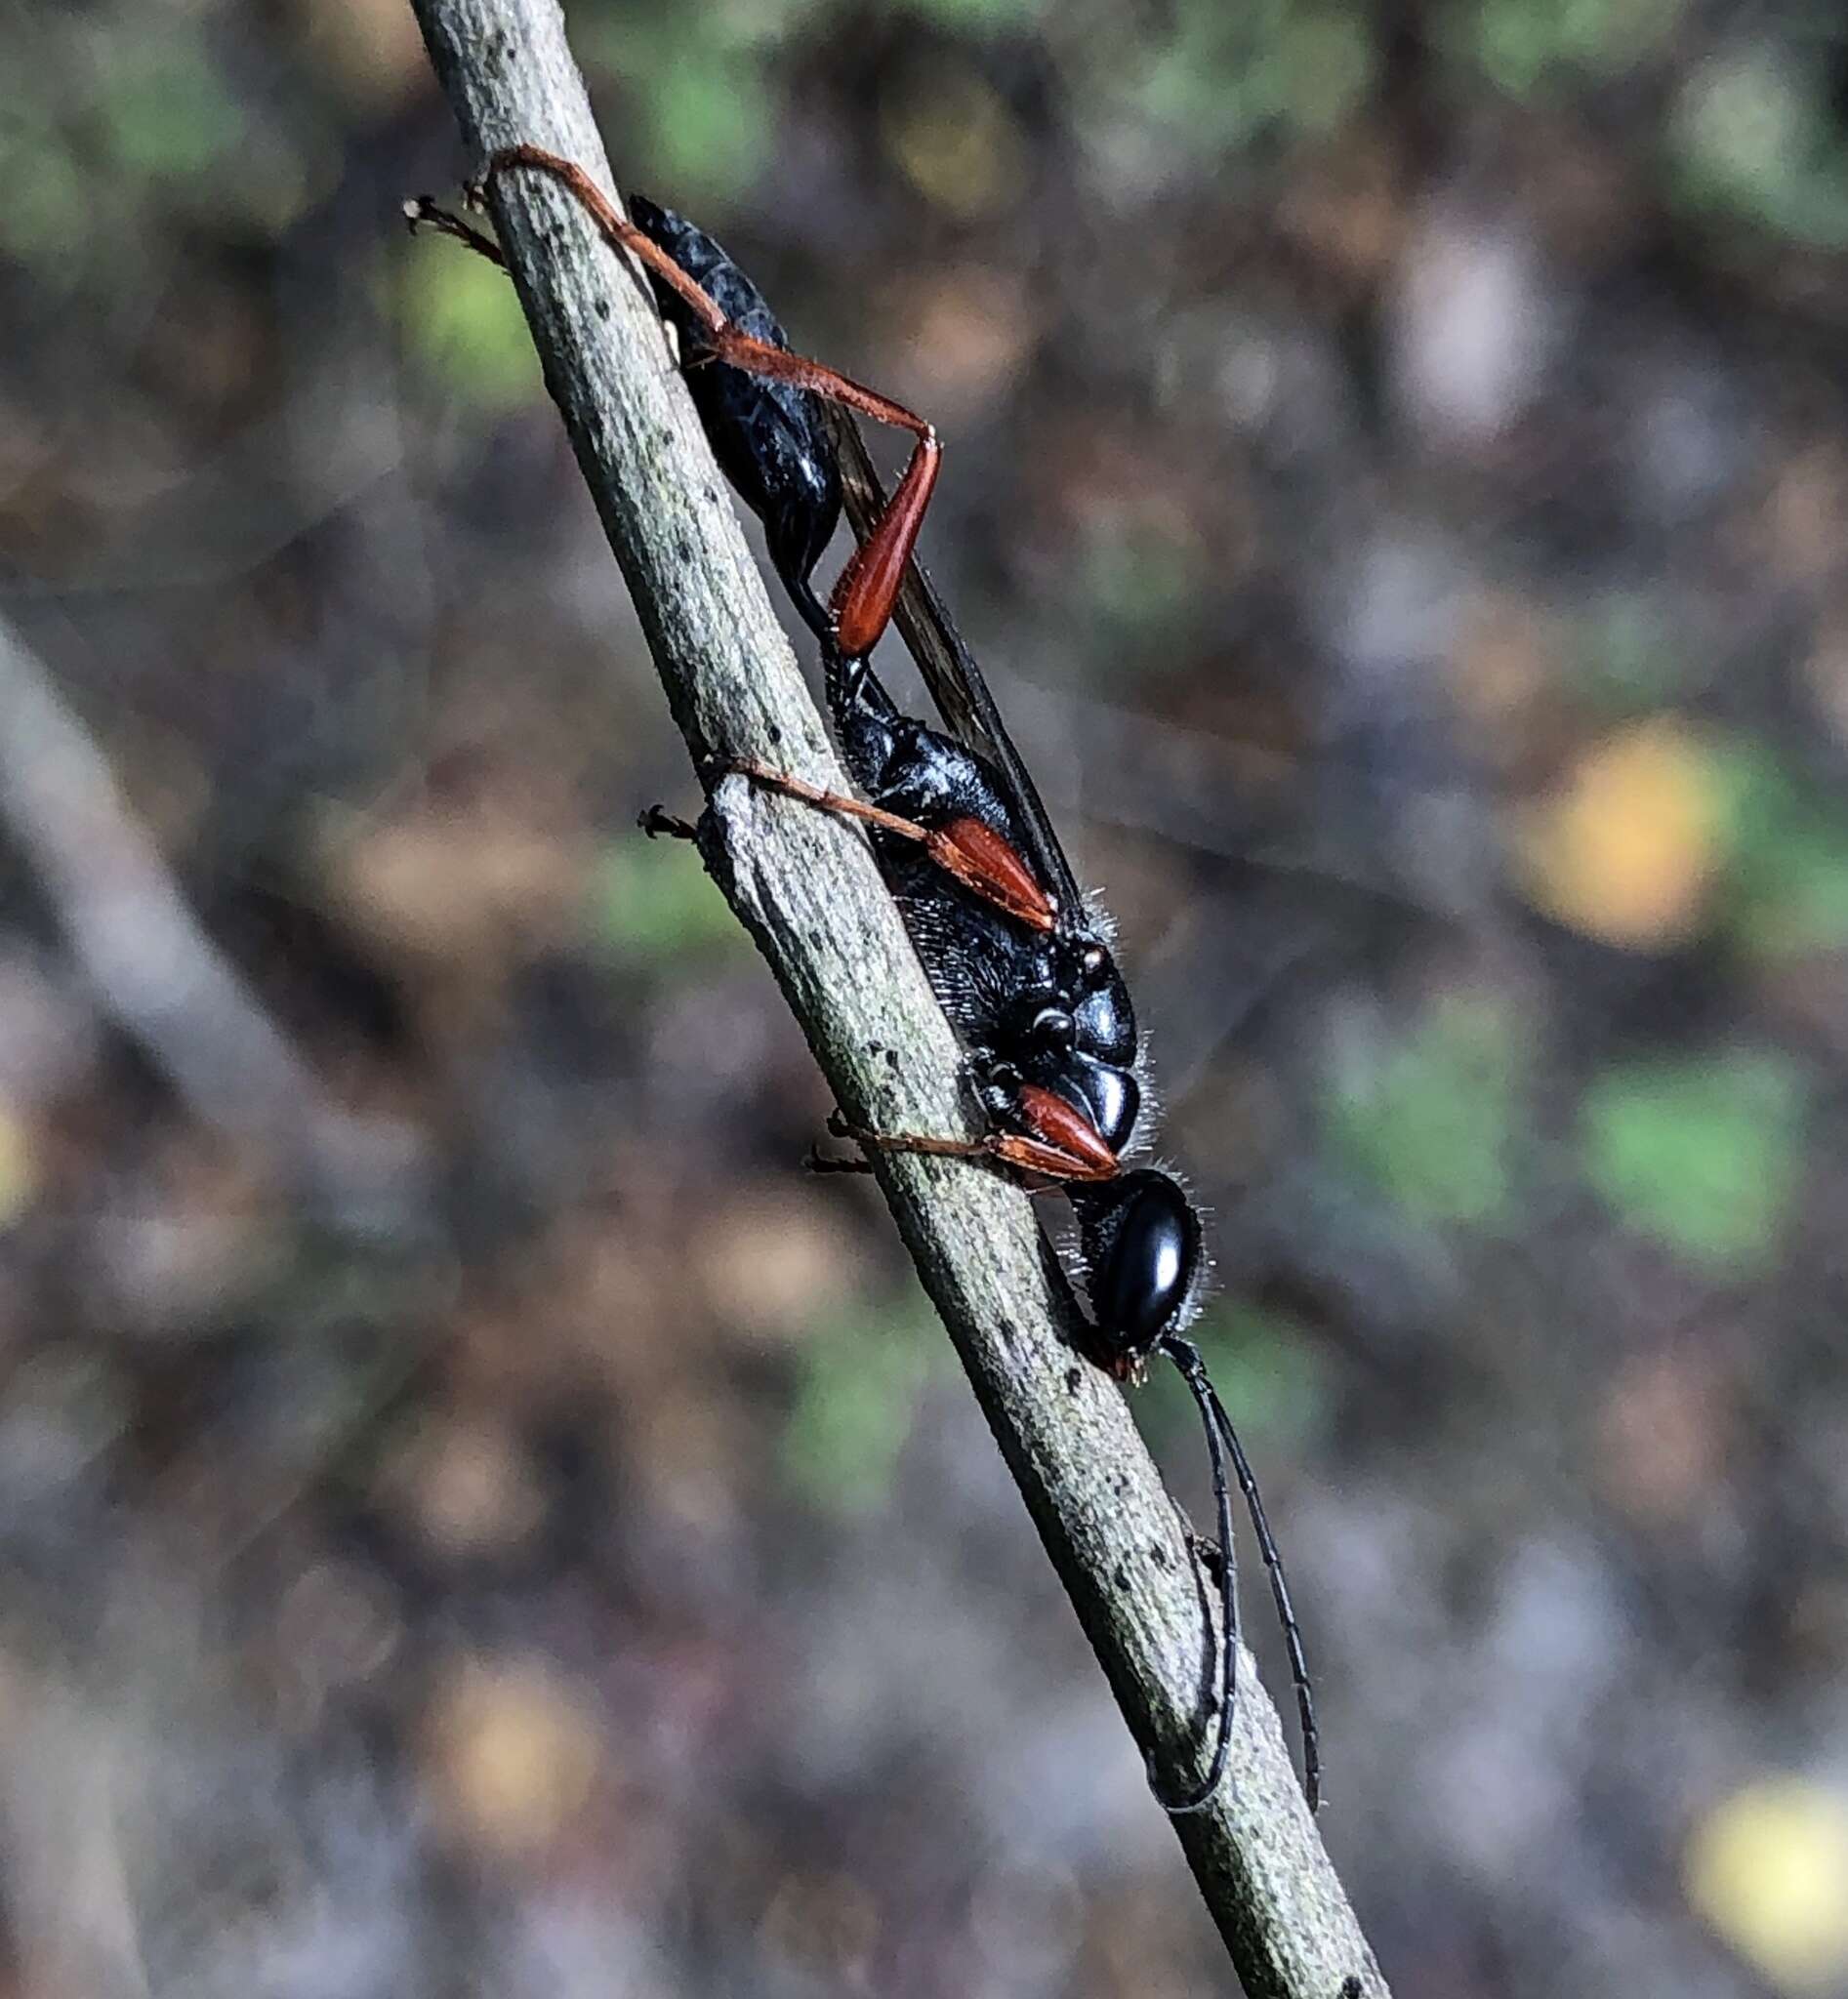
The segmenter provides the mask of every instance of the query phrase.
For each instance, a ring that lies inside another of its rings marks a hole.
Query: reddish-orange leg
[[[842,816],[853,818],[921,844],[933,861],[977,895],[1033,928],[1050,932],[1056,921],[1055,908],[1013,846],[980,820],[965,816],[933,829],[842,794],[832,792],[750,759],[736,759],[717,767],[744,776],[755,784]]]
[[[506,260],[498,245],[468,223],[444,210],[430,196],[406,198],[401,207],[412,234],[427,229],[449,237],[460,242],[500,268],[506,270]]]
[[[1014,1109],[1027,1128],[1025,1132],[990,1132],[975,1141],[913,1134],[870,1132],[851,1125],[837,1115],[829,1122],[831,1135],[882,1150],[938,1157],[991,1160],[1045,1180],[1061,1183],[1113,1180],[1122,1169],[1119,1158],[1107,1147],[1090,1122],[1052,1092],[1033,1084],[1020,1085]],[[831,1160],[811,1153],[809,1166],[816,1171],[867,1171],[865,1162]]]
[[[678,295],[704,325],[706,347],[713,357],[750,373],[790,383],[882,423],[909,431],[917,440],[908,466],[884,512],[843,568],[830,598],[840,648],[849,660],[869,653],[888,623],[939,470],[941,448],[934,428],[909,409],[858,384],[832,368],[740,333],[706,292],[666,252],[625,219],[584,168],[544,148],[522,143],[494,152],[487,164],[488,175],[522,165],[542,171],[561,182],[590,215],[608,243],[633,255]]]

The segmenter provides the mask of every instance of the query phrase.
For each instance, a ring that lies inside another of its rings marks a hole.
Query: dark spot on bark
[[[768,739],[772,746],[780,746],[783,739],[783,733],[779,725],[773,722],[768,725],[767,732]]]
[[[704,490],[704,499],[708,506],[715,507],[719,506],[719,496],[714,488],[709,487]]]
[[[900,1070],[900,1060],[897,1050],[888,1048],[883,1051],[885,1063],[889,1070],[895,1074]]]
[[[1112,1489],[1119,1498],[1126,1497],[1129,1489],[1129,1480],[1126,1474],[1119,1472],[1112,1480]]]
[[[1166,1549],[1161,1543],[1151,1545],[1150,1554],[1152,1562],[1158,1569],[1166,1570],[1170,1567],[1170,1558]]]
[[[1120,1593],[1127,1593],[1129,1586],[1129,1576],[1126,1570],[1120,1566],[1114,1571],[1112,1579],[1114,1588]]]
[[[605,321],[609,319],[612,309],[612,303],[606,295],[599,295],[594,303],[594,311],[598,320]]]
[[[1082,1370],[1075,1366],[1067,1369],[1065,1383],[1068,1394],[1074,1396],[1078,1393],[1082,1379]]]
[[[1340,1999],[1360,1999],[1364,1988],[1360,1976],[1350,1974],[1343,1979],[1340,1989]]]
[[[693,551],[689,540],[683,535],[676,540],[676,554],[678,561],[684,565],[691,565],[693,558]]]

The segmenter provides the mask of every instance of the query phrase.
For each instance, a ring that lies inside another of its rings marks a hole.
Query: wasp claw
[[[1218,1543],[1210,1537],[1199,1534],[1189,1530],[1186,1536],[1189,1548],[1195,1560],[1210,1578],[1216,1583],[1222,1580],[1225,1571],[1224,1554]]]
[[[653,804],[643,809],[638,815],[637,823],[640,831],[651,839],[663,836],[691,841],[697,838],[697,830],[691,823],[669,813],[659,804]]]

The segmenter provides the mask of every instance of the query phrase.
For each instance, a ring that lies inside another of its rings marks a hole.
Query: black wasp
[[[1092,1323],[1090,1359],[1120,1379],[1135,1378],[1155,1352],[1170,1358],[1195,1397],[1210,1449],[1219,1540],[1224,1651],[1218,1730],[1209,1771],[1195,1791],[1163,1804],[1179,1814],[1207,1805],[1226,1772],[1234,1708],[1238,1623],[1226,1456],[1249,1506],[1289,1649],[1303,1738],[1305,1789],[1312,1812],[1320,1799],[1318,1739],[1306,1664],[1282,1565],[1249,1463],[1196,1346],[1182,1335],[1196,1309],[1206,1266],[1199,1216],[1176,1180],[1156,1168],[1122,1165],[1142,1119],[1136,1022],[1099,914],[1083,894],[977,667],[912,551],[941,459],[933,428],[904,407],[795,353],[757,287],[712,238],[671,212],[636,196],[627,222],[580,166],[531,145],[495,154],[489,171],[526,165],[557,177],[589,211],[607,240],[642,261],[662,313],[677,329],[695,404],[720,468],[764,524],[768,552],[791,598],[823,646],[828,702],[843,759],[866,799],[843,796],[753,764],[741,767],[753,780],[863,822],[936,996],[965,1047],[975,1091],[992,1128],[975,1142],[910,1134],[842,1132],[884,1149],[990,1157],[1063,1187],[1073,1206]],[[901,713],[871,670],[868,656],[900,605],[905,632],[951,732],[938,731]],[[887,502],[846,410],[909,430],[918,441],[897,491]],[[866,531],[824,607],[810,580],[842,510],[842,458]],[[408,212],[498,258],[487,241],[425,202]],[[656,812],[643,817],[650,831],[691,831]]]

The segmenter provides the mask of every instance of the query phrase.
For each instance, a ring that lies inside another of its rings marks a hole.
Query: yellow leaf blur
[[[501,1859],[536,1854],[556,1839],[593,1791],[605,1763],[605,1744],[596,1719],[545,1667],[505,1661],[471,1660],[454,1670],[433,1700],[426,1748],[426,1779],[441,1819],[456,1835]]]
[[[1714,757],[1701,734],[1675,719],[1656,718],[1626,726],[1588,748],[1550,797],[1524,813],[1515,828],[1515,856],[1528,895],[1537,907],[1559,922],[1615,947],[1644,950],[1670,948],[1696,934],[1718,863],[1723,813]]]
[[[972,220],[991,213],[1017,198],[1026,179],[1025,147],[1017,123],[1006,102],[972,67],[945,61],[923,71],[886,110],[882,120],[888,151],[909,180],[931,203],[962,219]]]
[[[1696,1829],[1685,1856],[1684,1879],[1689,1901],[1738,1954],[1786,1993],[1807,1995],[1838,1990],[1848,1968],[1848,1798],[1798,1778],[1765,1779],[1744,1787],[1716,1807]]]

